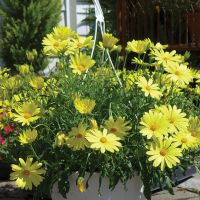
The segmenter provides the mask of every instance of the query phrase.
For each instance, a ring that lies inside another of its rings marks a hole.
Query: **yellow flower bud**
[[[85,192],[86,190],[84,182],[84,178],[82,177],[78,177],[77,184],[77,186],[80,192]]]

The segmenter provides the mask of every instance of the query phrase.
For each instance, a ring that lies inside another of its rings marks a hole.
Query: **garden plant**
[[[0,45],[1,57],[4,61],[4,65],[11,69],[11,70],[15,72],[18,65],[26,64],[31,65],[35,72],[45,68],[49,64],[42,53],[42,47],[41,43],[43,38],[47,33],[51,32],[54,26],[56,26],[61,19],[61,1],[55,0],[48,1],[46,0],[4,0],[0,2],[0,15],[2,21],[0,25],[1,29],[1,34]]]
[[[44,54],[49,57],[54,57],[58,58],[55,71],[47,77],[40,76],[31,71],[28,65],[19,65],[19,72],[16,76],[9,75],[9,69],[0,70],[0,125],[1,131],[0,140],[1,144],[0,149],[1,157],[11,163],[12,171],[9,178],[15,181],[17,186],[26,190],[33,190],[36,198],[49,194],[55,182],[58,182],[59,192],[65,196],[70,189],[69,177],[78,172],[77,186],[82,193],[90,186],[90,180],[85,178],[86,173],[92,175],[98,172],[101,178],[108,177],[111,191],[120,180],[125,185],[127,181],[135,176],[140,176],[144,185],[144,193],[147,199],[151,199],[151,189],[154,184],[158,184],[162,188],[173,192],[172,188],[175,183],[173,179],[175,170],[179,169],[184,172],[191,165],[195,165],[195,157],[199,155],[200,135],[200,111],[199,107],[200,81],[200,72],[190,68],[187,60],[189,56],[188,52],[184,55],[177,54],[176,51],[167,51],[167,45],[155,44],[148,39],[138,41],[134,40],[127,43],[125,58],[119,56],[122,48],[119,44],[119,40],[111,34],[105,33],[100,41],[96,46],[94,57],[90,56],[93,43],[93,37],[89,36],[85,38],[80,36],[68,27],[56,27],[42,41]],[[126,57],[132,57],[132,66],[126,66]],[[114,65],[114,69],[108,58],[106,51],[111,55]],[[126,71],[126,67],[133,68]]]

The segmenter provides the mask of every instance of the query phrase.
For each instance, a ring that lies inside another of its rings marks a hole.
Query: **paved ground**
[[[189,179],[181,184],[174,188],[175,195],[171,195],[166,191],[161,191],[154,194],[153,195],[152,200],[200,200],[200,175],[196,174],[195,174],[193,178]],[[0,184],[0,200],[33,200],[31,193],[23,191],[17,188],[16,187],[14,183],[9,181],[1,181]]]
[[[172,195],[170,194],[166,191],[161,191],[154,194],[152,200],[200,200],[200,176],[199,174],[195,174],[193,177],[175,187],[174,190],[175,195]]]

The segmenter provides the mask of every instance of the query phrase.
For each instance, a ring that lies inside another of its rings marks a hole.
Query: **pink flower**
[[[4,138],[0,135],[0,142],[3,146],[5,143],[5,142]]]
[[[14,124],[9,124],[11,125],[4,126],[4,133],[7,135],[13,131]]]

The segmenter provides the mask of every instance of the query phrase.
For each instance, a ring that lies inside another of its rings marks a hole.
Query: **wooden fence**
[[[145,1],[143,0],[143,5],[141,0],[118,0],[117,5],[117,27],[120,39],[123,45],[125,46],[128,40],[149,38],[155,42],[160,42],[163,44],[169,44],[172,49],[180,50],[199,51],[200,49],[200,10],[195,10],[191,7],[192,8],[183,8],[177,4],[173,4],[173,8],[167,8],[162,6],[158,4],[154,4],[149,0],[144,4]]]

